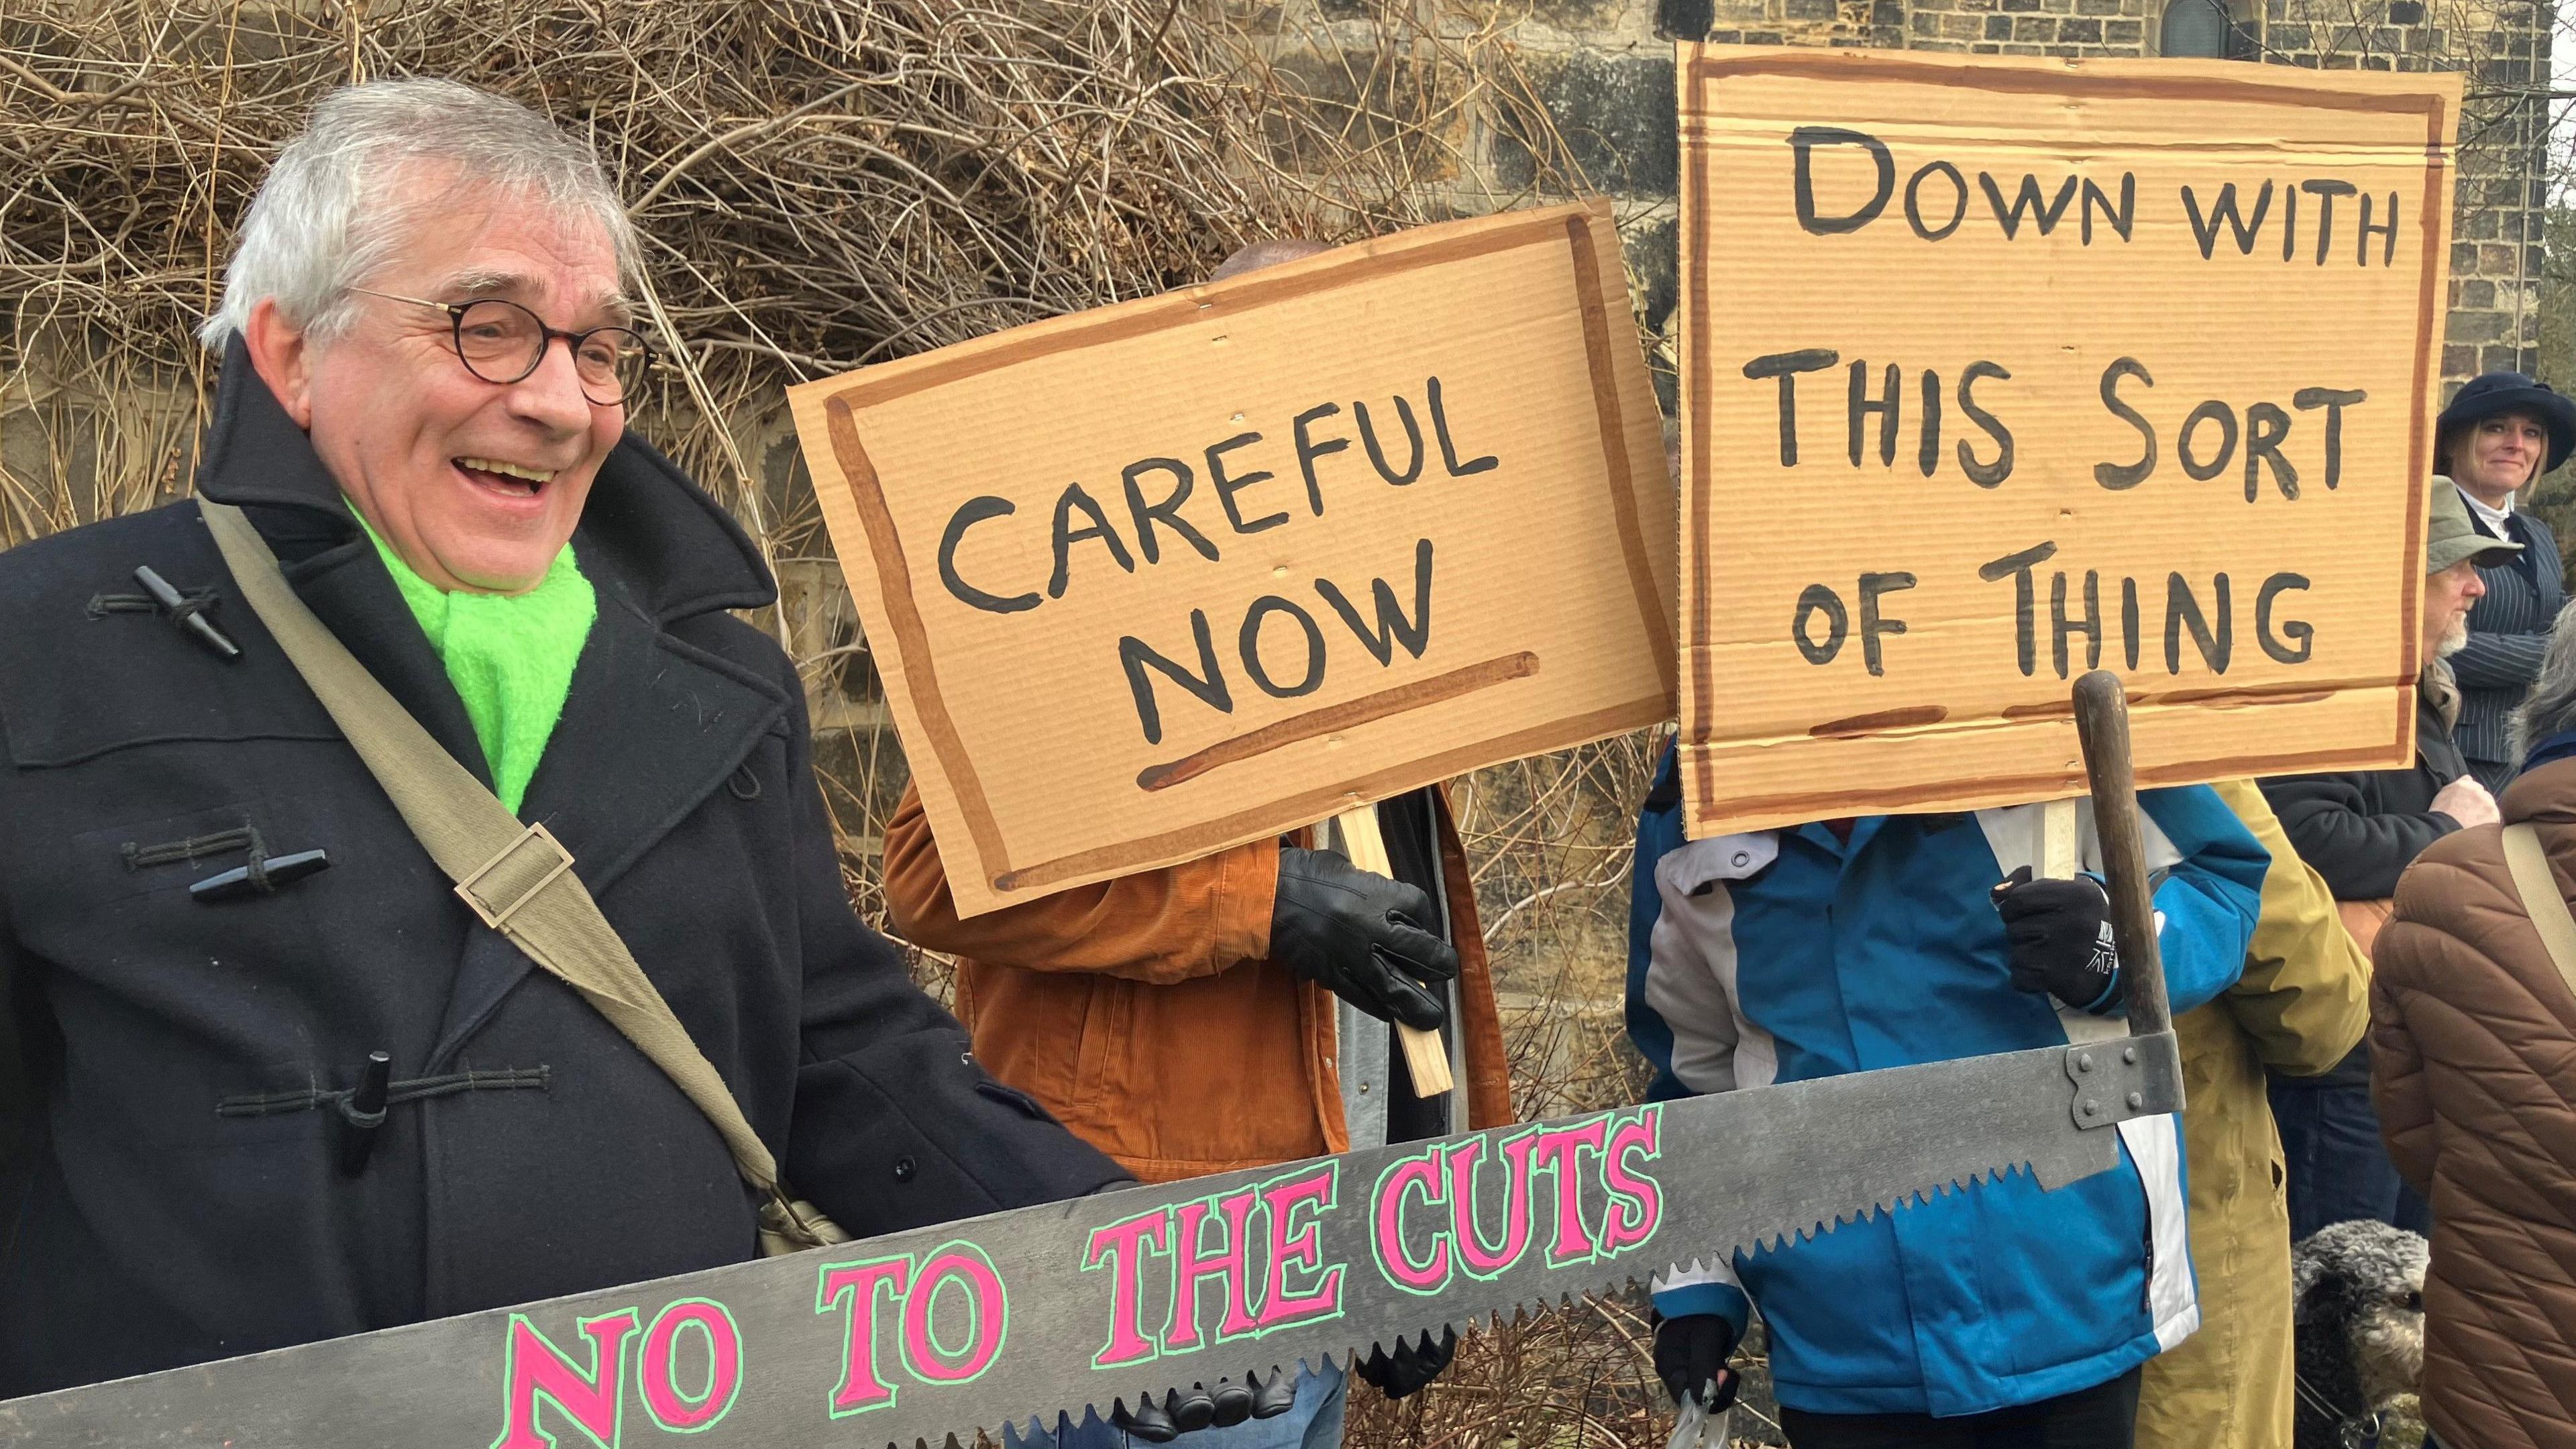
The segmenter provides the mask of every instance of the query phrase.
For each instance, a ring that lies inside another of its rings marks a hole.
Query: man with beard
[[[2499,817],[2493,794],[2473,776],[2454,736],[2460,696],[2446,659],[2466,645],[2469,609],[2487,592],[2477,570],[2506,564],[2523,546],[2478,531],[2455,484],[2439,475],[2431,481],[2421,613],[2421,654],[2415,762],[2405,769],[2276,777],[2261,783],[2293,845],[2330,887],[2356,937],[2367,952],[2401,874],[2429,844],[2464,827],[2494,823]],[[2422,1203],[2406,1194],[2386,1154],[2369,1097],[2370,1068],[2365,1046],[2324,1076],[2302,1078],[2274,1075],[2270,1095],[2283,1142],[2293,1242],[2335,1222],[2364,1217],[2422,1230]]]

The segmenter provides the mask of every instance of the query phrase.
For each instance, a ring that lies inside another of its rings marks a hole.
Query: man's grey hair
[[[462,187],[524,194],[557,212],[589,216],[606,232],[623,277],[635,272],[638,245],[624,207],[591,149],[566,136],[550,120],[515,101],[450,80],[404,79],[371,82],[334,91],[317,104],[305,130],[282,149],[251,203],[228,266],[219,310],[199,329],[203,344],[219,352],[262,298],[274,298],[286,322],[309,335],[325,339],[346,328],[351,289],[383,266],[419,228],[432,224]],[[445,171],[444,182],[425,193],[418,189],[422,164]]]
[[[2576,729],[2576,603],[2559,612],[2538,674],[2525,700],[2509,720],[2510,757],[2519,764],[2533,745],[2565,730]]]

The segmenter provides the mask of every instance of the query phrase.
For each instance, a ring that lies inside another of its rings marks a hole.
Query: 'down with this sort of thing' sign
[[[1683,88],[1684,543],[1680,746],[1688,831],[1698,837],[1840,815],[1973,809],[2065,796],[2082,790],[2068,682],[2097,666],[2125,676],[2142,784],[2385,765],[2411,750],[2423,494],[2441,322],[2457,80],[2432,76],[2290,74],[2218,63],[2057,61],[1689,46]],[[1870,278],[1865,306],[1818,306],[1823,279]]]

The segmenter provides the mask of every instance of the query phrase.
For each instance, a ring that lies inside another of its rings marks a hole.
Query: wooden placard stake
[[[1447,1053],[1437,1032],[1419,1030],[1399,1022],[1394,1024],[1410,1070],[1415,1095],[1428,1098],[1449,1093],[1455,1087]],[[1332,819],[1344,854],[1359,868],[1392,878],[1393,873],[1373,805],[1341,812]]]
[[[2042,837],[2038,877],[2048,879],[2072,879],[2078,872],[2077,801],[2071,797],[2043,802],[2041,819]]]

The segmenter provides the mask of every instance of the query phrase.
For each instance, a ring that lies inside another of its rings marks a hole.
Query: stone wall
[[[1364,110],[1387,72],[1382,23],[1392,11],[1454,31],[1482,29],[1510,45],[1544,115],[1593,186],[1618,198],[1640,304],[1657,338],[1658,384],[1670,406],[1676,273],[1677,160],[1672,45],[1677,37],[1729,43],[1900,48],[1996,54],[2147,58],[2158,54],[2167,0],[1228,0],[1272,44],[1290,74],[1336,89]],[[2539,91],[2548,87],[2552,8],[2538,0],[2234,0],[2232,51],[2247,62],[2322,69],[2459,70],[2467,73],[2443,377],[2452,386],[2485,369],[2538,367],[2547,122]],[[1462,114],[1461,165],[1449,179],[1461,211],[1479,210],[1533,185],[1531,124],[1488,104]]]

